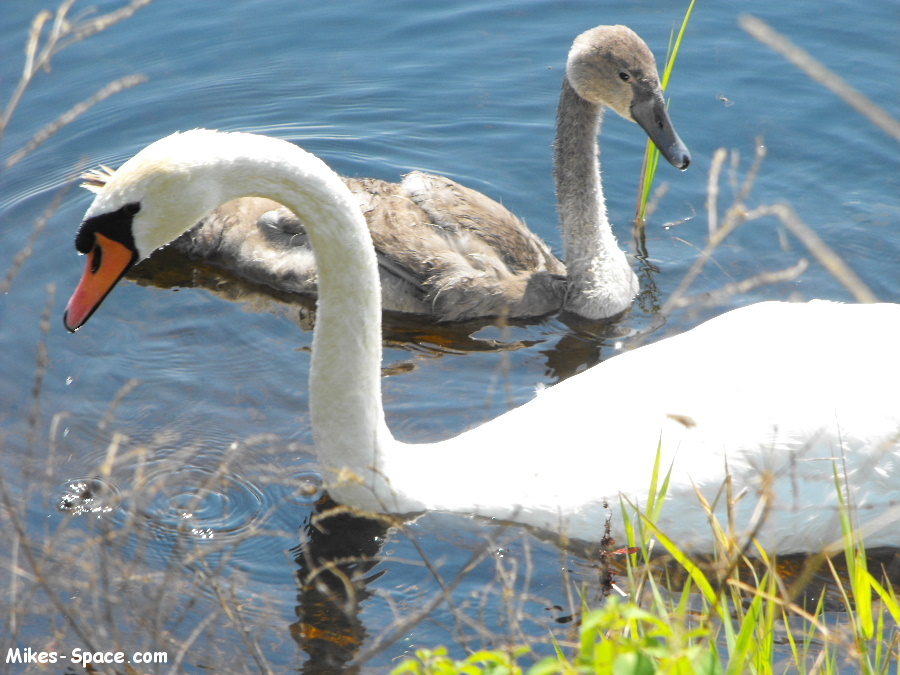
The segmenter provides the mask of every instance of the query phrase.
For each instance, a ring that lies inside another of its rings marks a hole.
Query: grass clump
[[[689,556],[654,525],[665,504],[668,477],[661,474],[658,455],[652,478],[650,507],[637,518],[638,527],[626,527],[627,547],[606,554],[624,556],[628,593],[612,582],[600,607],[583,611],[576,634],[567,646],[555,641],[555,654],[541,658],[530,647],[478,652],[454,661],[445,649],[419,651],[396,668],[391,675],[444,675],[455,672],[476,675],[723,675],[788,673],[826,675],[851,672],[878,675],[896,673],[900,658],[900,604],[895,586],[883,580],[889,576],[867,552],[861,537],[853,525],[852,506],[842,502],[843,541],[815,556],[802,558],[799,571],[766,551],[751,538],[735,542],[705,503],[718,544],[712,556]],[[824,576],[827,587],[810,583],[815,575]],[[665,556],[653,555],[654,546],[665,549]],[[835,489],[842,494],[842,486],[835,472]],[[638,509],[623,503],[623,513]]]
[[[391,675],[444,675],[449,673],[546,675],[623,674],[721,675],[790,673],[828,675],[851,672],[884,675],[896,672],[900,654],[896,590],[876,580],[863,550],[855,547],[853,557],[847,559],[852,591],[843,591],[843,580],[836,564],[827,558],[827,565],[840,591],[847,619],[836,626],[833,609],[823,593],[810,609],[792,597],[796,591],[785,582],[778,559],[763,557],[762,562],[743,561],[721,579],[715,571],[721,567],[697,564],[692,570],[679,570],[686,578],[681,592],[672,592],[679,571],[669,564],[660,580],[657,563],[644,561],[638,568],[629,563],[629,575],[641,577],[637,590],[626,598],[611,595],[602,607],[584,613],[573,647],[558,646],[555,655],[537,660],[531,649],[480,651],[460,660],[453,660],[445,649],[422,650],[396,667]],[[713,593],[698,592],[698,577]]]
[[[392,675],[456,675],[462,673],[469,675],[523,675],[525,671],[518,662],[518,656],[528,651],[526,648],[512,655],[501,651],[480,651],[458,661],[451,658],[446,648],[439,648],[435,650],[422,649],[416,652],[416,658],[407,660],[400,666],[392,671]]]
[[[511,652],[482,650],[460,660],[452,659],[445,648],[418,651],[414,659],[408,659],[392,671],[392,675],[448,675],[462,673],[469,675],[571,675],[586,673],[613,673],[617,674],[684,673],[710,674],[722,673],[721,664],[714,652],[704,648],[699,641],[708,636],[701,627],[687,627],[685,623],[646,610],[631,602],[612,596],[604,607],[585,614],[581,626],[578,647],[569,655],[560,646],[555,656],[546,657],[526,667],[522,663],[531,652],[527,647]]]

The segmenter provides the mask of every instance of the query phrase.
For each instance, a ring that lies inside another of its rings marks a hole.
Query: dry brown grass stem
[[[56,293],[56,285],[51,283],[47,287],[48,299],[40,321],[41,337],[37,345],[37,355],[35,375],[32,388],[31,397],[32,403],[29,415],[29,429],[28,452],[34,454],[41,431],[41,403],[43,396],[43,385],[50,363],[47,339],[50,332],[50,321]]]
[[[146,82],[147,78],[142,75],[130,75],[108,84],[95,94],[87,99],[77,104],[35,134],[29,142],[6,159],[3,168],[8,169],[20,161],[64,127],[71,123],[95,105],[122,91]]]
[[[0,285],[0,297],[5,296],[11,288],[23,265],[32,255],[37,241],[40,237],[68,194],[71,183],[58,191],[52,202],[35,222],[32,232],[23,248],[17,252]]]
[[[811,78],[822,84],[888,134],[900,141],[900,122],[872,100],[846,82],[842,77],[832,71],[807,52],[793,43],[790,39],[774,30],[764,21],[751,15],[740,16],[740,25],[756,39],[765,44],[782,55]]]
[[[460,572],[451,581],[445,581],[418,540],[405,528],[400,529],[421,555],[424,563],[435,577],[440,589],[428,600],[422,603],[416,612],[397,618],[390,628],[390,632],[381,633],[368,644],[364,645],[354,659],[355,664],[363,664],[371,660],[410,633],[414,627],[426,620],[442,605],[447,602],[453,602],[452,594],[459,584],[485,560],[490,557],[495,549],[495,542],[486,539],[472,554],[469,560]],[[458,622],[457,612],[453,612]]]
[[[44,551],[35,550],[39,545],[26,530],[19,516],[19,510],[12,500],[12,493],[6,485],[3,474],[0,472],[0,504],[3,508],[4,523],[11,527],[12,531],[6,530],[8,538],[15,542],[16,564],[9,566],[12,580],[22,579],[43,592],[47,598],[72,631],[84,645],[92,650],[96,650],[96,644],[82,628],[81,624],[69,611],[66,603],[57,591],[58,585],[52,575],[48,577],[44,572],[47,559]],[[14,604],[10,606],[10,623],[17,623],[17,609],[26,606]],[[18,556],[20,552],[24,554],[24,559],[28,567],[23,569],[18,563]]]
[[[26,91],[40,71],[51,72],[53,57],[69,47],[108,28],[133,15],[138,9],[149,4],[153,0],[132,0],[125,7],[88,19],[86,14],[71,20],[68,14],[77,0],[64,0],[54,13],[46,9],[34,17],[25,48],[25,62],[22,74],[7,104],[0,107],[0,141],[3,136]],[[96,103],[138,82],[124,79],[106,86],[94,96],[74,108],[36,135],[35,139],[49,130],[48,137],[70,122]],[[17,157],[13,163],[20,161],[22,157]],[[41,138],[37,145],[45,139]]]
[[[709,225],[709,241],[662,308],[662,315],[669,315],[674,309],[690,306],[712,306],[723,303],[731,297],[768,283],[789,281],[798,277],[809,265],[804,259],[785,269],[763,272],[751,278],[733,283],[698,298],[686,294],[722,243],[741,225],[765,217],[775,217],[807,248],[814,258],[840,282],[860,302],[878,302],[877,296],[835,251],[828,246],[814,230],[804,223],[792,207],[786,204],[765,205],[751,209],[746,204],[766,153],[764,144],[758,140],[754,162],[742,184],[736,179],[739,156],[735,151],[730,154],[732,160],[731,181],[736,197],[720,222],[718,205],[721,177],[729,152],[720,148],[714,155],[709,174],[707,205]]]
[[[748,219],[757,218],[769,215],[774,215],[801,241],[818,261],[822,265],[853,294],[856,300],[863,303],[872,303],[880,301],[874,293],[837,253],[826,244],[812,228],[805,224],[796,212],[790,205],[781,203],[761,207],[748,214]]]
[[[809,267],[809,261],[805,258],[801,258],[796,264],[782,269],[762,272],[750,278],[727,284],[698,298],[682,298],[676,306],[680,307],[711,308],[724,306],[734,297],[751,291],[765,285],[790,282],[800,277]]]
[[[712,159],[707,188],[707,202],[708,228],[710,240],[718,229],[718,205],[719,189],[721,177],[721,171],[729,152],[724,148],[720,148],[716,150]]]

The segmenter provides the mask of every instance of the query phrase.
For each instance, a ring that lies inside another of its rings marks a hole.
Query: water
[[[223,607],[240,607],[263,660],[276,672],[313,671],[324,657],[311,609],[321,601],[315,588],[298,583],[298,531],[308,525],[319,482],[310,447],[306,377],[311,334],[300,327],[302,309],[227,284],[212,271],[160,264],[115,291],[86,329],[71,337],[61,326],[62,307],[82,271],[71,240],[91,195],[73,187],[51,219],[0,306],[0,472],[31,537],[59,551],[52,575],[70,596],[96,602],[78,616],[85,622],[112,611],[119,632],[93,625],[98,648],[112,648],[118,635],[129,648],[179,652],[161,636],[163,625],[182,641],[195,636],[179,668],[192,673],[233,658],[233,672],[256,671],[240,632],[230,628]],[[268,133],[299,143],[345,174],[395,179],[412,168],[440,172],[500,199],[559,251],[550,161],[554,115],[566,52],[574,35],[599,23],[626,23],[643,36],[660,59],[683,10],[668,3],[625,1],[608,6],[580,2],[314,3],[302,2],[174,3],[158,0],[124,23],[68,49],[30,87],[0,147],[3,160],[66,110],[114,79],[141,72],[149,82],[99,104],[0,177],[0,270],[9,270],[43,210],[77,171],[100,163],[116,166],[150,141],[197,126]],[[637,262],[645,289],[632,315],[600,333],[551,319],[535,325],[427,330],[418,325],[392,324],[385,352],[385,404],[389,423],[402,440],[445,438],[531,397],[536,384],[553,382],[611,354],[641,333],[680,331],[728,308],[763,299],[853,298],[815,259],[801,278],[736,295],[713,309],[675,311],[663,328],[655,311],[672,293],[706,242],[705,198],[711,157],[719,146],[739,151],[741,180],[760,138],[768,150],[749,204],[788,202],[882,300],[900,302],[900,213],[897,145],[848,106],[738,28],[745,2],[701,3],[689,30],[670,90],[672,118],[694,157],[687,173],[663,166],[658,178],[670,187],[645,234],[649,260]],[[541,635],[571,612],[567,582],[593,583],[592,566],[518,530],[432,514],[402,529],[352,534],[353,524],[338,527],[349,548],[367,543],[385,557],[365,573],[373,577],[346,626],[342,644],[348,655],[374,649],[366,667],[381,672],[394,658],[419,646],[482,638],[453,619],[460,611],[480,618],[497,636]],[[898,47],[896,3],[763,1],[751,9],[897,117]],[[700,294],[811,256],[783,226],[768,218],[743,227],[719,251],[691,291]],[[635,251],[630,225],[645,136],[637,127],[609,114],[601,141],[608,206],[620,240]],[[39,4],[5,3],[0,44],[0,99],[5,103],[21,70],[25,33]],[[441,591],[430,559],[446,583],[474,556],[485,558],[454,587],[453,599],[383,643],[393,621],[410,617]],[[18,620],[18,634],[45,641],[40,592]],[[500,569],[523,600],[520,608],[505,605]],[[111,532],[131,532],[106,548],[87,545]],[[848,327],[847,349],[862,348],[866,339]],[[61,514],[59,501],[85,508]],[[722,201],[727,205],[733,192],[725,180]],[[117,572],[103,583],[103,564]],[[42,342],[50,360],[38,366]],[[49,330],[40,326],[49,306]]]

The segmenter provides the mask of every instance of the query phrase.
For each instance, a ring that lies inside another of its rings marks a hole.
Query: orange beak
[[[112,289],[134,262],[136,257],[136,252],[118,242],[98,233],[95,237],[95,243],[89,255],[85,271],[76,289],[68,303],[63,318],[66,329],[73,332],[82,326],[99,306]]]

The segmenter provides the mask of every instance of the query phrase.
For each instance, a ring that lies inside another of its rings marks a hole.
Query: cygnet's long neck
[[[290,208],[306,225],[318,263],[318,300],[310,376],[310,412],[315,445],[327,487],[339,501],[375,510],[392,503],[393,494],[381,471],[380,450],[395,442],[386,426],[382,407],[380,373],[382,347],[381,324],[381,294],[376,259],[368,228],[358,205],[339,177],[317,158],[285,143],[277,153],[258,148],[265,160],[248,157],[246,162],[232,162],[221,174],[242,194],[225,197],[247,196],[247,185],[254,195],[271,198]]]
[[[576,92],[566,76],[563,83],[558,112],[554,162],[559,216],[563,234],[568,283],[565,309],[585,317],[599,319],[616,315],[629,307],[638,287],[637,279],[615,237],[608,222],[600,172],[598,137],[602,122],[603,106],[587,101]]]

